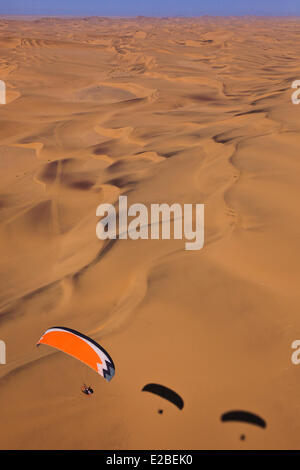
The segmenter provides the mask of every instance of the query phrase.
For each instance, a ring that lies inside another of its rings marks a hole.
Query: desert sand
[[[300,77],[300,19],[262,18],[139,18],[130,19],[86,18],[0,19],[0,77],[7,85],[7,105],[0,105],[0,339],[7,343],[7,365],[0,365],[1,449],[300,449],[300,367],[291,363],[291,343],[300,337],[300,203],[300,106],[293,105],[291,83]],[[129,203],[205,203],[205,247],[200,251],[185,251],[183,240],[120,240],[106,243],[96,238],[96,207],[103,202],[115,203],[120,195],[127,195]],[[117,372],[110,384],[77,360],[46,346],[35,346],[42,333],[50,326],[68,326],[92,337],[111,353]],[[243,423],[222,423],[219,416],[235,408],[259,414],[267,423],[266,429]],[[140,390],[150,381],[168,386],[181,395],[185,405],[181,412],[172,403]],[[85,381],[95,389],[93,397],[85,397],[79,390]]]

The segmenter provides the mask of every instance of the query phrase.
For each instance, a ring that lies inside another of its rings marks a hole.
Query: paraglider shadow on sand
[[[245,411],[235,410],[237,411],[231,411],[224,413],[221,417],[221,421],[223,422],[234,421],[243,422],[255,425],[264,428],[266,428],[267,425],[264,419],[257,415],[253,413]]]
[[[268,426],[265,420],[256,414],[255,414],[251,412],[239,410],[233,410],[222,414],[221,418],[220,418],[222,422],[240,422],[254,425],[260,427],[264,429]],[[246,437],[243,433],[240,437],[240,440],[245,441]]]
[[[142,391],[146,391],[157,395],[167,400],[172,403],[178,408],[182,410],[184,406],[184,402],[182,398],[176,392],[165,386],[158,384],[152,383],[148,383],[142,390]],[[159,409],[157,413],[162,414],[163,410]]]

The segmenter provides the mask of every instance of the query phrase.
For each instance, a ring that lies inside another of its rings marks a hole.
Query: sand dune
[[[299,246],[300,108],[291,103],[291,83],[300,77],[299,52],[299,19],[221,18],[161,18],[112,19],[98,18],[0,19],[0,77],[7,85],[7,105],[0,105],[0,338],[7,344],[7,365],[0,365],[0,392],[1,414],[0,445],[2,449],[250,449],[299,449],[298,388],[300,370],[291,363],[291,343],[300,336]],[[103,242],[96,238],[96,207],[103,202],[117,203],[119,195],[128,195],[128,203],[205,203],[205,245],[201,251],[184,251],[184,240],[120,240]],[[34,348],[43,330],[56,325],[71,327],[91,336],[108,350],[116,365],[116,377],[108,384],[80,362],[46,347]],[[147,382],[161,383],[179,392],[186,404],[182,412],[160,398],[140,392]],[[243,409],[260,414],[268,423],[265,430],[245,424],[220,422],[221,414],[232,409]],[[83,382],[91,384],[97,393],[90,400],[79,392]]]

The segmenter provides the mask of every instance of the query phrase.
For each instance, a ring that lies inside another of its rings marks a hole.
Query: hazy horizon
[[[198,0],[187,0],[183,3],[176,0],[166,0],[162,2],[158,0],[152,0],[146,4],[142,4],[137,0],[111,0],[100,4],[95,0],[86,0],[83,5],[80,0],[66,0],[62,1],[56,0],[51,1],[47,0],[43,1],[39,0],[13,0],[8,4],[0,6],[0,16],[83,16],[134,17],[139,16],[162,17],[168,16],[171,17],[196,17],[205,15],[214,16],[275,16],[300,16],[300,5],[298,0],[286,0],[283,5],[282,0],[253,0],[251,4],[242,4],[237,0],[211,0],[205,4],[199,4]]]
[[[223,14],[224,15],[218,14],[212,15],[208,14],[198,15],[112,15],[90,14],[28,14],[30,13],[24,14],[4,14],[0,13],[0,17],[4,17],[37,18],[45,17],[54,18],[91,18],[95,17],[104,18],[140,18],[166,18],[201,18],[205,17],[218,18],[234,17],[241,18],[246,17],[269,18],[300,18],[300,14],[280,14],[276,15],[268,14]]]

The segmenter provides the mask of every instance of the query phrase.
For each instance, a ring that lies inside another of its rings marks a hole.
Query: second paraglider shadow
[[[257,426],[264,429],[267,427],[266,421],[258,415],[251,412],[239,410],[233,410],[222,414],[220,418],[222,422],[238,422],[245,423]],[[246,438],[245,434],[240,434],[240,440],[245,442]]]

